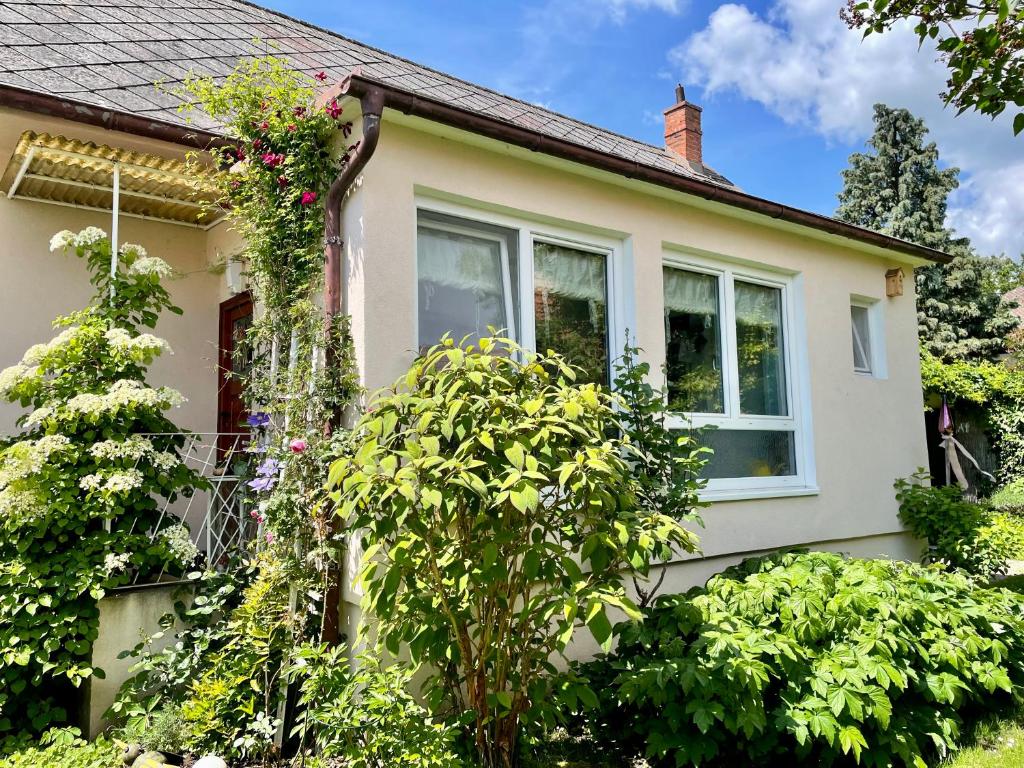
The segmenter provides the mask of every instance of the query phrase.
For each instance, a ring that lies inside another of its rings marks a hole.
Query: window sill
[[[737,489],[705,490],[699,493],[700,500],[712,503],[727,501],[736,501],[791,497],[814,496],[820,494],[820,489],[815,486],[794,486],[790,487]]]

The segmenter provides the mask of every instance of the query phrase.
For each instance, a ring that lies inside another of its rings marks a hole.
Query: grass
[[[1016,717],[988,722],[979,726],[972,735],[972,746],[967,747],[942,764],[942,768],[1024,768],[1024,712],[1020,712]]]

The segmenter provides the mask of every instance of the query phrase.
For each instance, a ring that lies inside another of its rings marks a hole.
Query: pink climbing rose
[[[307,205],[311,204],[315,202],[317,198],[317,193],[313,191],[303,191],[301,199],[301,205]]]
[[[306,440],[301,438],[296,438],[291,440],[289,446],[292,453],[296,454],[300,454],[306,451],[308,446]]]

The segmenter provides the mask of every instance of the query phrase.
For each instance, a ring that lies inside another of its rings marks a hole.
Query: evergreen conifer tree
[[[994,281],[985,278],[990,270],[999,268],[1001,260],[977,255],[966,238],[959,238],[945,223],[949,194],[958,187],[958,168],[939,168],[936,144],[926,141],[927,129],[924,122],[905,110],[877,104],[874,109],[875,130],[868,142],[871,152],[851,154],[849,168],[843,171],[844,183],[836,218],[948,253],[954,257],[950,263],[916,269],[919,336],[923,346],[942,359],[994,359],[1006,350],[1006,338],[1018,324],[999,294],[990,289]]]

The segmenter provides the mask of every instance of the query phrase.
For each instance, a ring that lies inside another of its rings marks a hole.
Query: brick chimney
[[[675,88],[676,104],[664,111],[665,121],[665,140],[666,148],[694,164],[702,165],[701,126],[701,107],[686,101],[684,87],[680,84]]]

